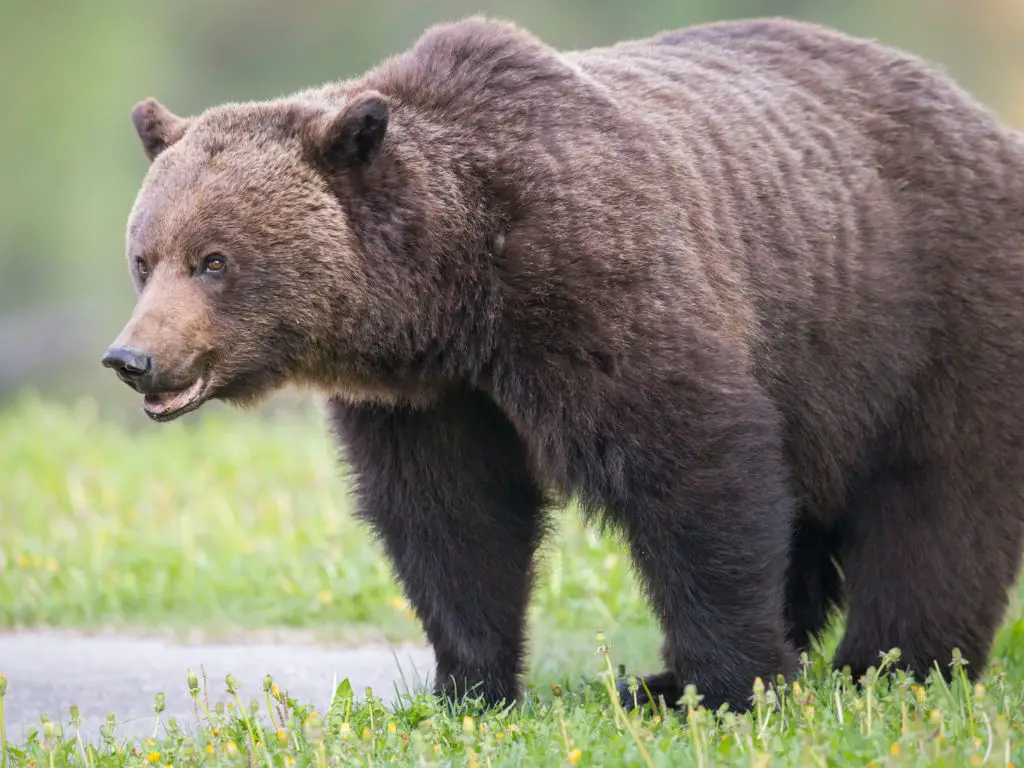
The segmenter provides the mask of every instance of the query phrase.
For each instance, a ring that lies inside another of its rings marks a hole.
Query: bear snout
[[[101,361],[102,365],[113,370],[122,381],[137,391],[144,392],[148,380],[152,378],[153,364],[151,356],[132,347],[120,345],[113,345],[108,348]]]

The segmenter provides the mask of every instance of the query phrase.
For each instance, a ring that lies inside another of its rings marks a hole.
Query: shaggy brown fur
[[[127,249],[142,299],[106,362],[143,394],[153,418],[171,419],[212,397],[247,403],[289,383],[327,392],[330,417],[356,474],[359,513],[380,537],[437,653],[437,690],[446,694],[474,685],[489,703],[518,696],[534,553],[544,534],[549,493],[580,498],[588,512],[623,532],[664,633],[666,672],[647,681],[672,704],[686,683],[696,683],[709,706],[747,707],[753,678],[793,673],[798,650],[820,633],[832,606],[848,607],[847,630],[834,662],[859,674],[895,645],[905,667],[922,676],[960,647],[975,673],[983,668],[1020,560],[1024,491],[1024,141],[937,71],[903,53],[807,24],[764,19],[700,26],[597,50],[561,54],[511,24],[477,18],[429,29],[414,47],[363,76],[269,102],[220,106],[194,118],[178,118],[154,101],[142,102],[132,116],[152,166],[131,217]]]

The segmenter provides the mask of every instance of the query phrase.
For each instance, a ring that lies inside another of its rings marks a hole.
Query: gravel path
[[[23,632],[0,635],[0,672],[8,677],[8,691],[4,703],[8,739],[17,743],[44,712],[54,721],[67,724],[70,706],[77,703],[82,720],[82,737],[90,741],[98,739],[98,730],[109,712],[118,716],[117,735],[139,737],[152,735],[156,721],[152,705],[157,692],[166,694],[166,718],[173,715],[181,726],[194,731],[195,724],[186,683],[188,669],[206,671],[211,704],[227,700],[223,678],[230,672],[236,677],[243,702],[262,697],[262,682],[266,673],[300,702],[314,704],[323,712],[329,702],[336,682],[348,677],[358,698],[362,698],[367,685],[376,695],[389,700],[402,691],[422,689],[432,672],[433,657],[428,648],[375,646],[340,648],[312,644],[267,642],[184,644],[162,639],[79,635],[71,632]]]

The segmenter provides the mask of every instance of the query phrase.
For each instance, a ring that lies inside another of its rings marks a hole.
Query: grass
[[[7,743],[2,731],[3,679],[0,685],[0,750],[9,765],[562,765],[1024,765],[1024,624],[1015,598],[984,684],[880,678],[861,688],[829,669],[822,654],[813,654],[796,683],[755,687],[756,711],[743,717],[708,712],[694,700],[682,714],[649,708],[627,716],[609,693],[610,676],[622,664],[632,671],[656,666],[659,635],[618,543],[586,530],[572,513],[560,515],[557,535],[547,548],[531,611],[532,655],[527,702],[509,711],[450,710],[415,691],[391,706],[342,682],[329,709],[319,714],[286,694],[287,680],[267,681],[266,691],[238,691],[234,682],[181,678],[196,702],[194,723],[173,723],[154,701],[154,736],[148,741],[125,740],[111,722],[97,740],[77,733],[75,713],[65,713],[66,728],[46,720],[20,744]],[[172,633],[200,628],[212,637],[253,630],[289,628],[337,639],[423,640],[380,549],[350,513],[346,480],[329,437],[317,418],[304,410],[264,419],[218,410],[172,425],[124,424],[105,419],[89,403],[66,407],[27,396],[0,414],[0,629],[47,626]],[[235,704],[226,709],[207,706],[206,689],[228,690]]]

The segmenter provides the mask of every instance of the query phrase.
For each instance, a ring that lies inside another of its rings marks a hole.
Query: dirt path
[[[359,699],[369,685],[376,695],[391,701],[397,692],[422,689],[432,672],[433,655],[427,648],[372,646],[347,648],[291,643],[232,643],[182,644],[163,639],[82,635],[68,632],[20,632],[0,635],[0,672],[8,677],[8,692],[4,702],[8,740],[21,742],[30,727],[39,723],[40,713],[46,713],[52,721],[67,724],[70,705],[77,704],[82,718],[82,737],[91,741],[99,738],[99,727],[110,712],[118,717],[117,735],[139,737],[151,735],[157,722],[153,710],[154,697],[161,692],[167,697],[164,722],[173,715],[181,726],[194,731],[195,723],[186,683],[188,670],[206,669],[211,703],[227,700],[223,678],[230,672],[238,682],[243,702],[262,697],[262,682],[266,673],[301,702],[314,704],[323,711],[329,702],[336,683],[347,677]]]

